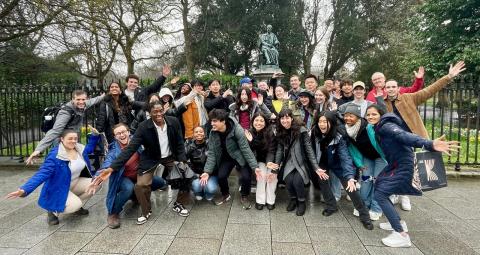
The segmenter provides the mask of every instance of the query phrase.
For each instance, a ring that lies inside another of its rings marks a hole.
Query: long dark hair
[[[107,90],[109,91],[111,86],[116,83],[119,87],[121,92],[117,100],[109,93],[105,96],[104,101],[112,105],[114,110],[117,112],[122,112],[125,114],[129,113],[131,109],[131,104],[128,97],[123,91],[121,85],[115,82],[113,82],[108,85]]]
[[[254,135],[260,138],[260,142],[262,145],[262,150],[266,150],[268,149],[273,138],[273,132],[270,125],[269,119],[266,115],[261,112],[258,112],[254,114],[252,119],[251,122],[252,127],[250,128],[250,132]],[[257,117],[261,117],[263,118],[265,123],[265,127],[262,130],[258,131],[253,127],[253,123],[254,121]]]
[[[322,148],[322,149],[327,147],[330,143],[337,135],[338,129],[336,113],[331,111],[324,111],[317,113],[315,117],[315,125],[312,131],[312,136],[319,140]],[[325,117],[328,123],[328,132],[325,134],[321,133],[318,123],[321,117]]]
[[[298,121],[294,118],[293,113],[291,109],[284,109],[282,110],[281,110],[277,118],[277,122],[276,126],[277,136],[278,142],[283,145],[287,145],[287,146],[293,141],[300,135],[300,130],[303,125],[304,124]],[[281,118],[283,117],[287,117],[287,116],[292,118],[292,123],[290,129],[285,129],[281,124]]]
[[[315,100],[314,96],[313,98],[309,96],[306,96],[309,98],[309,102],[306,108],[310,113],[313,113],[316,108]],[[303,106],[300,101],[298,98],[297,107],[301,109],[302,107],[303,109]]]
[[[253,103],[252,97],[251,90],[246,88],[240,88],[238,91],[236,99],[237,113],[237,115],[240,110],[240,106],[243,104],[241,98],[241,94],[244,89],[246,93],[248,98],[246,103],[248,104],[248,111],[252,111]]]

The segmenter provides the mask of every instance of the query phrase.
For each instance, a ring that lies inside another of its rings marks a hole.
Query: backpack
[[[46,133],[47,132],[51,129],[53,128],[58,113],[61,109],[65,110],[69,112],[71,116],[69,121],[68,124],[72,121],[75,114],[74,110],[69,107],[66,107],[66,103],[64,102],[53,106],[52,106],[45,108],[42,114],[41,121],[41,131]]]

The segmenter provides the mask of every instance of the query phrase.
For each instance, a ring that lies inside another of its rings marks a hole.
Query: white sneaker
[[[201,196],[195,196],[195,199],[198,201],[200,201],[204,198]]]
[[[356,209],[353,210],[353,215],[357,217],[359,217],[359,211]]]
[[[399,200],[399,196],[397,195],[392,195],[389,197],[393,205],[398,204]]]
[[[141,225],[145,223],[146,223],[148,218],[144,216],[140,216],[137,220],[137,225]]]
[[[384,222],[386,223],[381,223],[380,222],[379,227],[384,230],[393,231],[393,229],[390,223],[388,222]],[[408,232],[408,228],[406,222],[403,220],[400,221],[400,222],[404,232]]]
[[[399,196],[399,198],[401,205],[401,209],[405,211],[410,211],[411,209],[411,205],[410,200],[408,196]]]
[[[404,236],[401,234],[397,232],[393,231],[390,235],[385,238],[382,239],[382,243],[387,246],[390,247],[398,248],[401,247],[411,247],[412,245],[409,235]]]
[[[380,212],[369,211],[370,219],[374,221],[375,221],[379,220],[382,215],[382,213]]]

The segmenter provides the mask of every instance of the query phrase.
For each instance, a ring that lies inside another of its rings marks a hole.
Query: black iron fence
[[[70,99],[72,90],[81,89],[87,91],[89,96],[95,96],[101,93],[101,89],[83,84],[76,84],[71,86],[57,85],[49,85],[9,86],[0,84],[0,156],[17,157],[24,157],[30,154],[44,134],[40,131],[41,115],[45,108]],[[480,127],[480,89],[478,79],[470,77],[464,77],[457,80],[418,108],[431,138],[436,138],[444,134],[448,140],[458,140],[461,144],[461,150],[457,153],[450,156],[445,156],[445,162],[453,164],[459,169],[460,165],[469,164],[480,165],[478,152],[480,139],[479,135]],[[95,118],[95,107],[87,111],[84,124],[94,124]]]

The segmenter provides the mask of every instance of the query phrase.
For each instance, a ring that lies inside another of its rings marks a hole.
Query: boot
[[[289,212],[294,210],[297,206],[297,199],[295,198],[291,198],[289,203],[286,209],[288,212],[289,210]]]
[[[48,225],[58,225],[59,223],[58,217],[52,212],[48,212],[47,215],[47,221]]]
[[[304,201],[298,201],[297,209],[296,214],[298,216],[303,216],[306,210],[306,202]]]

